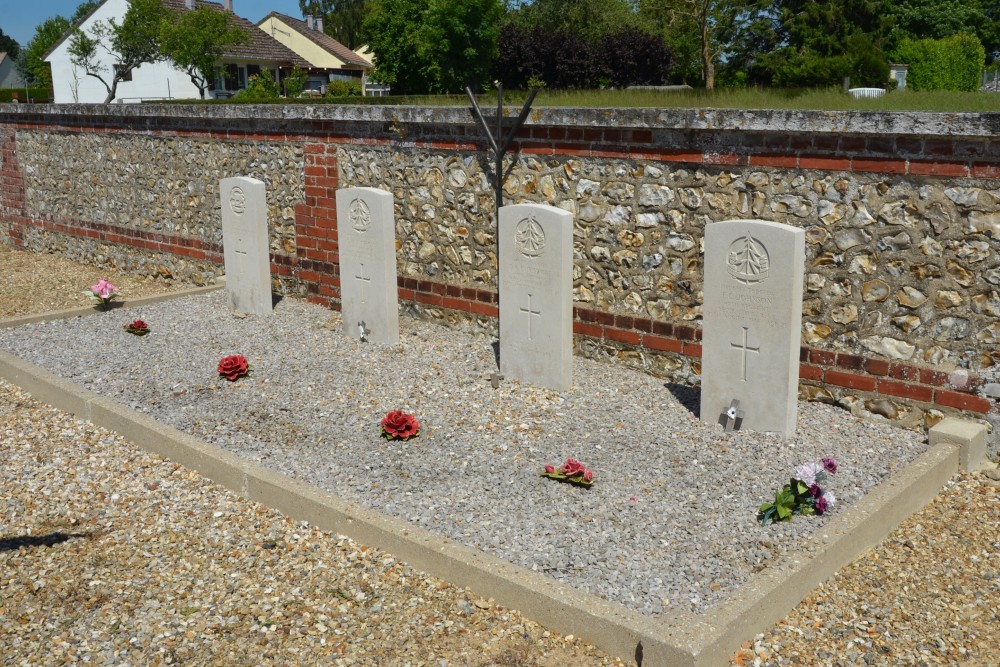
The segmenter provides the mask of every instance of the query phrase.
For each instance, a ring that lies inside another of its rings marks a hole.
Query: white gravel
[[[828,486],[840,501],[834,515],[927,448],[920,434],[858,420],[845,411],[817,403],[799,403],[798,437],[790,439],[748,432],[729,434],[700,422],[688,407],[697,404],[697,392],[624,368],[574,357],[574,388],[561,394],[505,380],[494,390],[489,382],[496,369],[493,339],[403,318],[400,345],[382,348],[342,336],[337,314],[299,300],[283,299],[271,317],[237,317],[228,311],[224,292],[0,331],[0,348],[171,425],[283,473],[651,615],[673,608],[704,610],[747,581],[755,571],[780,563],[782,555],[826,522],[821,516],[760,528],[755,512],[801,463],[832,455],[842,466]],[[540,477],[541,468],[573,456],[596,472],[595,487],[584,490]],[[408,442],[388,442],[379,437],[379,422],[388,410],[399,408],[418,415],[422,435]],[[253,366],[251,375],[232,384],[218,377],[215,368],[221,356],[243,353]],[[148,322],[153,332],[144,338],[130,335],[121,327],[137,317]]]

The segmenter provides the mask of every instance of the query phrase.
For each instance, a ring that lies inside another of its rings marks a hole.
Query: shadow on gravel
[[[682,406],[692,413],[696,417],[700,417],[700,388],[667,382],[664,386]]]
[[[73,533],[69,534],[56,531],[45,535],[35,536],[21,536],[6,538],[8,537],[0,538],[0,552],[13,551],[23,547],[46,546],[50,547],[71,540],[69,539],[78,538],[90,537],[90,533]]]

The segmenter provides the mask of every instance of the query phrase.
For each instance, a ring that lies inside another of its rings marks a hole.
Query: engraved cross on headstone
[[[366,284],[372,281],[370,277],[364,277],[365,272],[364,269],[364,263],[360,263],[360,270],[359,274],[354,277],[361,282],[361,297],[362,303],[366,303],[367,299],[366,298],[367,291],[366,290]]]
[[[236,237],[236,247],[234,252],[238,257],[241,266],[246,267],[247,255],[245,248],[244,240],[242,234],[238,234]]]
[[[750,347],[748,344],[748,327],[742,327],[742,339],[741,343],[730,343],[731,347],[741,351],[741,381],[747,381],[747,353],[751,352],[759,355],[760,347]]]
[[[519,307],[519,311],[528,315],[529,319],[529,340],[533,339],[532,333],[533,329],[533,317],[537,317],[540,319],[541,310],[531,310],[532,293],[528,293],[528,303],[527,308],[523,307]]]

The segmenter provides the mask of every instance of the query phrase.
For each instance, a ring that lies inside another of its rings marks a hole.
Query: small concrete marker
[[[231,307],[235,312],[258,315],[269,315],[273,309],[271,286],[266,195],[265,183],[257,179],[246,177],[221,179],[220,184],[226,289]]]
[[[943,419],[928,430],[928,442],[932,447],[940,443],[947,442],[957,445],[960,449],[959,460],[959,468],[964,471],[971,472],[977,471],[986,459],[986,443],[987,427],[983,424],[952,417]]]
[[[393,194],[375,188],[359,187],[338,190],[336,194],[340,259],[343,334],[362,341],[390,345],[399,342],[398,299]]]
[[[703,341],[700,419],[704,422],[720,424],[727,430],[744,428],[793,435],[796,426],[801,317],[805,247],[803,230],[774,222],[751,220],[736,220],[709,224],[705,231]]]

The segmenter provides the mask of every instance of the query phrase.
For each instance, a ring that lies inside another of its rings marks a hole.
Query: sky
[[[36,26],[51,17],[59,15],[70,18],[82,0],[0,0],[0,27],[6,35],[12,36],[23,48],[34,35]],[[273,11],[296,17],[301,17],[298,0],[233,0],[234,10],[236,14],[255,23]],[[221,4],[224,0],[213,0]]]

